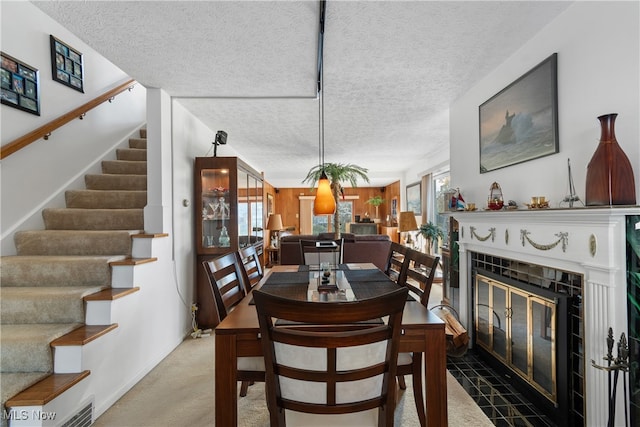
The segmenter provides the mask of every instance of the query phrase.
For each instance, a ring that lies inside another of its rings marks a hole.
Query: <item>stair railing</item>
[[[131,91],[137,82],[132,79],[117,86],[77,108],[76,108],[38,128],[0,147],[0,160],[42,138],[47,141],[52,132],[73,120],[78,119],[82,120],[87,112],[105,102],[110,102],[119,94],[126,90]]]

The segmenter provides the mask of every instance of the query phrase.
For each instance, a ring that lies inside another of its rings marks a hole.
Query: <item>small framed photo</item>
[[[8,90],[2,89],[1,95],[1,99],[3,104],[12,105],[17,105],[18,103],[18,95],[15,93]]]
[[[2,88],[11,88],[12,84],[12,73],[6,69],[2,68],[1,71],[1,84]]]
[[[84,70],[82,60],[82,54],[78,51],[50,34],[52,74],[53,80],[57,81],[67,86],[84,93],[83,82],[84,78],[83,74]]]
[[[0,69],[1,85],[1,103],[36,115],[40,115],[39,78],[39,74],[37,69],[10,56],[2,52],[1,55],[1,62],[2,68]]]

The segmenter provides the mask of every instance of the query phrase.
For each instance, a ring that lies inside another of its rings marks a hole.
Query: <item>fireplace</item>
[[[582,276],[573,273],[484,254],[472,253],[471,258],[473,284],[472,303],[474,337],[473,344],[485,361],[494,368],[517,383],[519,389],[548,417],[558,425],[584,425],[584,406],[582,398],[584,391],[583,370],[584,372],[582,313]]]
[[[553,419],[570,421],[561,425],[606,425],[609,416],[607,373],[591,367],[591,361],[600,362],[607,353],[606,338],[610,327],[618,338],[622,332],[628,335],[625,217],[638,214],[638,207],[590,207],[589,208],[468,212],[452,212],[459,225],[459,296],[461,321],[472,335],[472,341],[481,354],[489,356],[520,384],[528,395],[536,391],[542,410],[551,410]],[[515,314],[514,306],[505,304],[512,295],[517,307],[532,303],[537,316],[527,327],[536,335],[554,334],[555,348],[549,360],[556,364],[555,368],[541,372],[524,368],[520,346],[523,325],[517,323],[521,318],[506,319],[505,315]],[[500,353],[504,349],[495,346],[503,339],[505,352],[515,345],[507,341],[507,332],[517,337],[515,361],[513,353]],[[494,312],[501,313],[500,321],[516,323],[516,330],[498,329]],[[626,404],[621,397],[616,401],[616,414],[624,414]],[[479,320],[475,302],[491,306],[491,311],[487,308]],[[496,293],[492,301],[481,301],[489,297],[489,291]],[[537,302],[523,301],[523,295],[532,297]],[[474,321],[481,323],[477,332]],[[504,293],[505,305],[501,299]]]

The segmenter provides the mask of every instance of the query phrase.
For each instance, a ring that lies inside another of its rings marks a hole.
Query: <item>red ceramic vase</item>
[[[636,196],[633,169],[629,159],[616,140],[614,127],[617,113],[598,116],[601,126],[601,135],[599,144],[587,167],[586,188],[585,202],[587,206],[612,205],[636,205]]]

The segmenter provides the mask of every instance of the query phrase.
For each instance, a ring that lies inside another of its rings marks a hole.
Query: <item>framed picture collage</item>
[[[4,52],[1,52],[1,67],[0,72],[1,82],[1,103],[20,110],[39,116],[41,112],[41,102],[39,73],[38,69]],[[52,69],[52,79],[78,91],[84,93],[84,71],[83,58],[81,53],[50,34],[51,65]]]
[[[2,52],[1,55],[1,103],[36,115],[40,115],[39,74],[37,69],[22,62]]]

